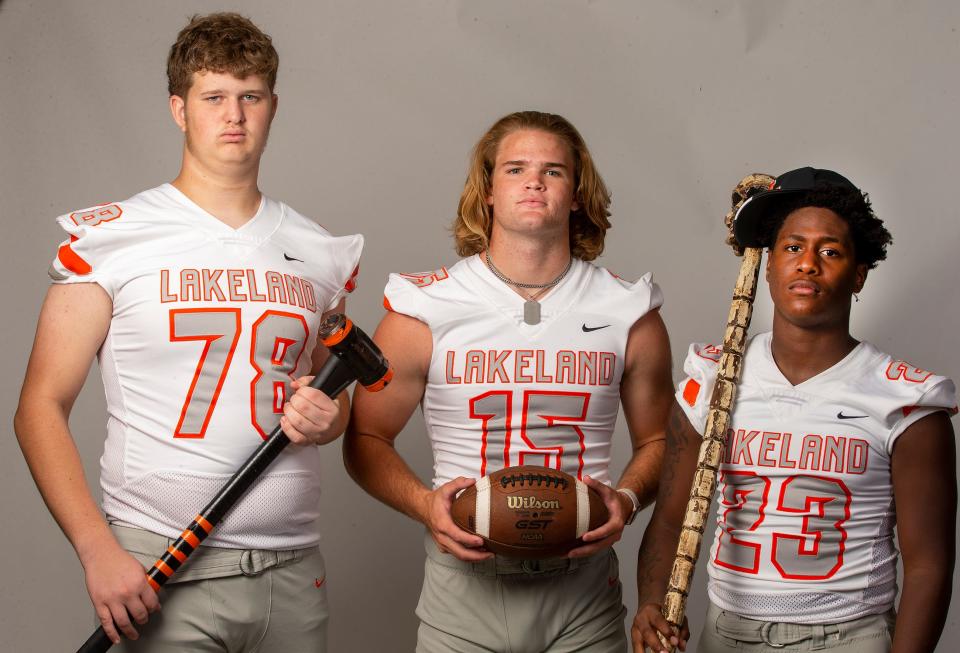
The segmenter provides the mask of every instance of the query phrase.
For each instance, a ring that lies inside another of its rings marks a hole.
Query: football
[[[600,526],[608,520],[608,512],[600,494],[572,476],[556,469],[528,465],[509,467],[483,477],[456,497],[452,507],[452,517],[457,525],[484,538],[486,548],[493,553],[516,558],[533,559],[561,556],[581,544],[583,534]]]

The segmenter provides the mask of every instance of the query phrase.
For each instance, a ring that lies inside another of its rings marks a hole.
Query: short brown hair
[[[250,75],[262,75],[272,92],[276,82],[279,59],[270,37],[261,31],[251,20],[236,13],[222,12],[204,16],[194,15],[180,32],[169,53],[167,64],[168,88],[169,94],[185,97],[192,84],[192,73],[200,72],[228,73],[242,79]]]
[[[491,189],[491,175],[499,145],[506,136],[518,130],[537,130],[552,134],[560,138],[570,146],[574,160],[574,198],[580,207],[570,215],[570,246],[572,255],[586,261],[594,260],[603,250],[605,233],[610,227],[609,217],[610,194],[594,164],[583,138],[572,124],[560,115],[533,111],[521,111],[504,116],[491,126],[474,147],[467,176],[453,227],[457,253],[461,256],[470,256],[488,248],[492,225],[492,211],[487,202]]]

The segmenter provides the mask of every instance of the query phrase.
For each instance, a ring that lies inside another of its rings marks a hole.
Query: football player
[[[773,187],[750,198],[736,214],[735,236],[742,245],[768,247],[766,276],[774,306],[772,331],[754,336],[748,344],[717,486],[717,525],[708,563],[710,601],[697,651],[701,653],[819,650],[855,653],[933,651],[948,613],[955,543],[956,482],[954,433],[948,416],[957,411],[954,385],[950,380],[893,357],[850,335],[850,310],[871,269],[884,259],[891,236],[873,211],[867,196],[841,174],[807,167],[781,174]],[[655,510],[640,550],[638,573],[640,607],[633,624],[634,650],[660,650],[657,631],[684,647],[688,631],[673,635],[660,613],[708,410],[720,351],[716,346],[692,345],[685,361],[686,378],[678,386],[667,433],[667,453]],[[903,563],[903,588],[896,612],[898,552],[893,540],[895,526]]]
[[[392,384],[379,396],[357,391],[353,421],[344,444],[347,467],[356,481],[375,497],[427,527],[425,577],[417,613],[420,618],[417,651],[625,651],[627,646],[617,560],[611,547],[640,508],[651,500],[657,481],[671,391],[669,341],[658,311],[662,295],[648,275],[630,283],[591,263],[603,249],[610,197],[579,132],[562,116],[528,111],[507,115],[495,123],[476,144],[454,227],[458,254],[465,257],[454,266],[424,273],[391,275],[384,294],[388,311],[374,337],[397,370]],[[532,561],[495,557],[482,547],[482,538],[456,527],[449,512],[456,493],[498,469],[523,463],[553,467],[580,478],[604,496],[610,520],[582,537],[586,543],[563,558]],[[431,488],[415,476],[394,448],[394,441],[418,404],[422,405],[435,462]],[[614,490],[610,473],[612,431],[622,402],[634,450]]]
[[[353,284],[363,237],[336,238],[286,205],[263,195],[257,185],[260,160],[278,104],[274,89],[279,59],[269,37],[243,16],[225,13],[192,18],[171,48],[168,63],[169,107],[184,136],[181,170],[175,180],[121,201],[72,212],[57,218],[67,235],[49,269],[53,283],[44,302],[16,416],[16,431],[27,462],[46,503],[81,560],[91,601],[107,635],[116,643],[125,634],[129,651],[324,650],[327,618],[323,560],[318,549],[319,446],[341,434],[349,412],[346,394],[332,400],[306,384],[328,354],[318,343],[317,329],[326,312],[340,311]],[[296,446],[288,448],[163,590],[164,611],[143,573],[279,422]],[[100,478],[105,519],[88,489],[67,419],[94,356],[98,358],[107,400],[107,431]]]

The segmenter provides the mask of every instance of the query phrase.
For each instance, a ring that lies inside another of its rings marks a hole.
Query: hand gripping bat
[[[290,442],[278,424],[266,440],[262,443],[160,558],[147,573],[147,581],[155,591],[159,590],[198,547],[225,515],[238,501],[244,493]],[[381,391],[393,378],[393,370],[378,348],[367,335],[342,314],[334,314],[323,320],[319,330],[321,341],[333,353],[309,385],[334,398],[356,380],[369,391]],[[113,645],[100,626],[79,649],[76,653],[103,653]]]
[[[733,190],[732,207],[725,220],[729,233],[726,241],[743,260],[734,290],[718,366],[716,382],[711,399],[695,474],[666,595],[663,602],[663,615],[677,632],[683,622],[686,601],[692,581],[705,527],[716,485],[718,469],[722,458],[734,400],[742,366],[742,360],[755,297],[762,252],[760,247],[742,248],[733,235],[733,222],[737,211],[748,198],[759,191],[769,189],[774,180],[770,175],[751,174],[741,180]],[[660,634],[661,643],[665,650],[673,650],[669,642]]]

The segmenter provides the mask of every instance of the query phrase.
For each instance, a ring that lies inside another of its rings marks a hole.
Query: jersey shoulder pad
[[[690,345],[684,364],[684,370],[686,377],[678,384],[676,394],[676,401],[697,431],[702,433],[705,427],[710,398],[715,382],[719,358],[722,351],[718,346],[704,343],[695,343]]]
[[[627,325],[631,325],[649,312],[660,307],[663,303],[663,296],[658,284],[652,281],[652,273],[647,273],[635,282],[625,280],[604,268],[588,262],[590,279],[590,290],[579,304],[579,309],[615,315]]]
[[[365,240],[361,234],[334,236],[323,226],[281,202],[277,202],[284,215],[283,233],[278,244],[292,246],[305,257],[309,256],[313,279],[318,284],[318,288],[329,301],[325,301],[324,312],[333,309],[340,300],[358,287],[359,263]]]
[[[326,238],[329,243],[330,258],[333,268],[330,273],[322,282],[332,284],[331,290],[334,291],[334,295],[325,310],[331,310],[348,294],[352,293],[358,287],[360,268],[360,259],[365,237],[359,234],[338,237],[327,234]]]
[[[863,372],[867,385],[866,390],[878,403],[899,409],[906,408],[909,413],[911,407],[938,407],[944,409],[951,409],[956,405],[955,386],[951,379],[918,367],[909,362],[894,357],[877,350],[868,343],[863,344],[873,355],[865,358],[865,363],[868,367]]]
[[[121,267],[117,262],[132,254],[131,250],[145,242],[149,237],[143,233],[142,208],[136,196],[125,201],[99,205],[78,210],[59,216],[56,220],[68,238],[59,245],[48,272],[52,280],[57,283],[96,282],[110,289],[107,283],[113,268]]]
[[[306,216],[283,202],[267,198],[267,201],[276,203],[277,209],[283,213],[284,219],[288,226],[296,230],[302,230],[311,234],[316,234],[322,237],[334,237],[328,229],[317,221],[311,218]]]
[[[663,296],[659,285],[652,280],[652,273],[648,272],[635,281],[629,281],[602,267],[592,263],[588,263],[595,278],[604,290],[616,296],[633,298],[636,303],[645,305],[648,311],[663,305]]]
[[[359,234],[344,236],[333,236],[327,233],[324,237],[326,247],[322,248],[328,255],[328,269],[318,270],[318,282],[321,288],[327,290],[331,298],[323,311],[331,310],[348,294],[354,292],[359,285],[360,262],[361,253],[364,243],[364,237]]]
[[[684,363],[684,371],[690,384],[682,384],[683,399],[687,404],[692,406],[700,400],[704,394],[703,389],[712,390],[712,385],[715,378],[719,360],[722,349],[716,345],[705,343],[692,343],[689,348]]]
[[[877,351],[877,355],[870,358],[870,369],[866,370],[867,384],[863,389],[873,404],[877,415],[890,430],[889,442],[891,448],[893,440],[911,424],[932,412],[945,411],[952,415],[958,412],[956,386],[952,380],[916,366],[908,362]]]
[[[436,270],[420,272],[390,273],[384,293],[384,306],[388,310],[414,317],[429,325],[441,320],[448,305],[448,300],[454,297],[457,284],[453,279],[454,268],[442,267]]]
[[[442,267],[436,270],[421,272],[405,272],[392,275],[417,288],[422,290],[431,286],[447,280],[451,277],[447,267]]]

